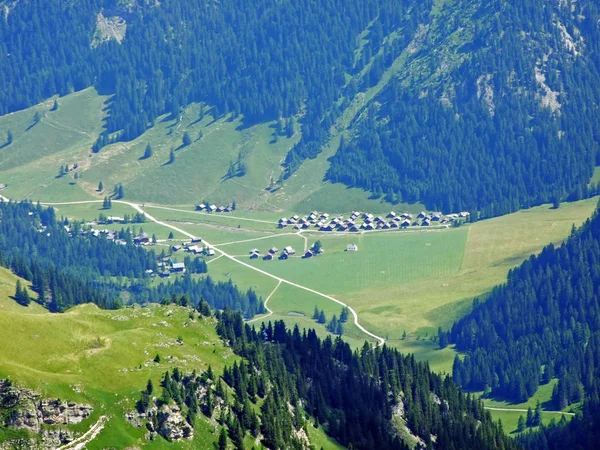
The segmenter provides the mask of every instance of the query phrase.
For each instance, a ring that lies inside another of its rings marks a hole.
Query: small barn
[[[349,243],[346,247],[346,251],[358,251],[358,246],[354,243],[350,244]]]
[[[185,273],[186,271],[185,264],[181,262],[176,262],[178,263],[173,263],[171,268],[171,272],[176,273]]]

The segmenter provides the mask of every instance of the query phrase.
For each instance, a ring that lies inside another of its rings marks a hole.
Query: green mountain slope
[[[412,42],[403,50],[408,60],[400,74],[372,101],[352,127],[351,137],[339,149],[328,172],[328,179],[365,188],[395,201],[422,201],[430,208],[447,211],[469,209],[490,217],[542,202],[585,197],[588,183],[598,154],[598,131],[596,117],[600,101],[595,87],[599,82],[597,7],[593,2],[547,2],[542,9],[536,2],[522,0],[515,2],[496,1],[440,2],[429,21],[422,23]]]
[[[18,196],[64,197],[63,186],[73,179],[52,180],[50,173],[61,161],[76,160],[88,174],[68,195],[72,199],[90,198],[98,181],[128,185],[131,198],[173,203],[192,203],[209,194],[221,203],[234,200],[251,209],[308,211],[339,203],[345,209],[377,208],[380,201],[367,201],[370,195],[393,202],[418,203],[446,212],[468,209],[487,217],[554,200],[585,198],[598,151],[597,109],[598,53],[597,7],[589,0],[574,3],[554,0],[543,7],[530,0],[482,2],[477,0],[397,3],[384,0],[361,2],[276,2],[265,0],[241,8],[232,1],[195,5],[180,0],[164,3],[93,0],[67,5],[53,0],[45,9],[40,1],[6,3],[0,47],[8,55],[0,73],[4,89],[1,113],[19,110],[57,94],[64,95],[94,85],[106,98],[103,107],[92,101],[74,121],[61,122],[62,99],[54,112],[49,101],[35,126],[32,110],[18,120],[0,124],[7,137],[0,163]],[[42,183],[30,174],[37,168],[26,155],[45,154],[37,170],[45,173]],[[72,39],[63,38],[64,20],[71,22]],[[140,159],[149,143],[154,151],[152,158]],[[186,131],[192,143],[180,147]],[[359,189],[347,189],[329,183],[340,182]],[[176,161],[167,165],[172,146]]]
[[[48,399],[58,398],[92,406],[93,411],[89,418],[76,425],[44,427],[49,430],[64,429],[70,430],[74,437],[84,433],[104,416],[103,428],[85,448],[122,448],[142,445],[146,448],[196,448],[211,449],[218,436],[215,424],[202,419],[197,420],[195,438],[191,441],[170,444],[162,438],[154,442],[144,439],[147,430],[134,426],[125,416],[135,410],[135,403],[149,378],[157,387],[164,372],[175,366],[186,372],[204,372],[210,366],[217,373],[221,373],[225,364],[230,365],[239,358],[221,342],[215,331],[215,320],[194,315],[194,320],[190,319],[190,310],[176,306],[154,306],[146,308],[129,308],[117,311],[100,310],[94,305],[82,305],[62,314],[51,314],[36,303],[24,308],[8,297],[14,293],[17,278],[5,269],[0,268],[0,338],[3,343],[0,358],[0,380],[9,377],[19,386],[32,389]],[[310,439],[327,449],[340,448],[321,431],[310,427]],[[0,443],[6,439],[29,436],[27,432],[4,428],[0,423]],[[160,355],[160,362],[155,361],[155,355]]]

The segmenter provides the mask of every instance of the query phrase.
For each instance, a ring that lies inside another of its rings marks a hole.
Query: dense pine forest
[[[192,425],[198,413],[216,419],[229,430],[219,438],[219,443],[231,441],[236,449],[244,448],[243,441],[247,432],[254,437],[261,436],[262,444],[270,448],[305,448],[300,433],[307,420],[326,426],[328,433],[349,449],[407,449],[419,441],[425,448],[464,449],[506,449],[519,448],[512,440],[503,434],[502,428],[493,422],[480,401],[461,393],[448,376],[444,378],[431,372],[426,364],[416,362],[412,356],[404,356],[386,346],[373,348],[367,344],[359,351],[354,352],[340,338],[320,340],[313,330],[300,332],[297,327],[290,331],[281,321],[262,326],[259,330],[243,324],[240,314],[228,310],[218,314],[217,330],[222,338],[228,341],[243,360],[225,368],[221,378],[210,370],[202,374],[183,374],[177,369],[165,374],[161,383],[162,393],[154,393],[147,387],[138,403],[138,411],[145,412],[153,405],[151,398],[159,405],[175,402]],[[150,413],[149,429],[160,430],[164,414]],[[260,404],[260,413],[256,412],[252,404]]]
[[[0,207],[0,264],[11,269],[15,274],[31,282],[33,290],[38,293],[40,303],[46,305],[52,312],[61,312],[79,303],[94,303],[107,308],[123,306],[122,296],[138,303],[160,302],[175,295],[187,294],[189,301],[197,306],[203,297],[214,308],[230,307],[240,311],[248,318],[264,311],[262,301],[252,289],[242,293],[231,281],[215,283],[210,277],[195,278],[189,274],[172,282],[149,285],[146,270],[157,270],[156,256],[153,250],[146,250],[131,244],[132,238],[130,229],[121,232],[128,245],[116,245],[111,241],[80,234],[81,226],[77,221],[71,224],[63,220],[57,220],[54,210],[27,202],[1,202]],[[119,278],[124,278],[128,281],[119,282]]]
[[[571,404],[585,401],[584,417],[571,427],[590,427],[589,422],[597,420],[600,391],[600,251],[600,216],[598,212],[578,230],[573,232],[567,242],[558,248],[551,245],[509,273],[507,283],[494,289],[486,301],[475,300],[473,311],[454,325],[449,335],[458,350],[466,353],[464,360],[456,357],[453,369],[453,380],[465,388],[487,391],[492,395],[522,403],[532,396],[540,385],[558,377],[552,396],[554,409],[562,409]],[[595,422],[596,429],[600,424]]]
[[[403,65],[373,100],[363,105],[327,172],[330,180],[364,188],[391,201],[422,201],[429,209],[475,211],[488,218],[547,201],[582,198],[597,160],[599,131],[597,122],[600,42],[597,5],[591,0],[573,2],[554,0],[541,6],[532,0],[448,3],[378,0],[348,1],[332,0],[320,1],[196,2],[169,0],[161,2],[98,0],[71,2],[31,0],[4,3],[4,13],[0,21],[0,115],[24,108],[56,94],[62,95],[93,85],[111,97],[105,129],[91,150],[97,151],[110,142],[133,139],[149,129],[163,113],[176,120],[189,102],[202,102],[202,114],[243,116],[246,124],[279,118],[288,137],[301,130],[301,138],[284,159],[282,180],[292,175],[306,158],[315,158],[327,142],[336,120],[360,94],[381,81],[385,71],[399,60]],[[122,23],[120,39],[103,39],[101,25],[117,16]]]
[[[600,82],[598,7],[595,2],[545,2],[543,8],[529,0],[508,1],[496,0],[491,2],[469,1],[443,8],[438,20],[431,23],[405,74],[388,85],[353,127],[353,138],[343,143],[333,160],[328,176],[331,180],[362,187],[395,201],[422,201],[432,209],[481,211],[483,217],[505,214],[530,205],[557,200],[582,198],[598,156],[599,127],[596,117],[600,101],[597,87]]]

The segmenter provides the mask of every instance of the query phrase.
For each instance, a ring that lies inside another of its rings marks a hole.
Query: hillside
[[[584,402],[584,422],[597,420],[598,376],[598,364],[600,338],[598,326],[598,262],[600,258],[600,217],[597,212],[578,230],[574,229],[569,239],[559,247],[549,245],[537,256],[533,256],[509,274],[507,283],[494,289],[485,301],[475,300],[473,310],[454,325],[449,335],[449,341],[455,343],[457,350],[465,353],[464,359],[456,357],[453,369],[453,380],[466,388],[483,390],[490,395],[517,403],[528,400],[539,387],[557,379],[547,406],[559,410]]]
[[[365,107],[362,116],[352,125],[351,136],[339,149],[328,172],[328,179],[364,188],[397,201],[420,201],[434,209],[479,211],[483,218],[504,214],[532,204],[587,196],[587,186],[598,155],[598,132],[595,118],[600,102],[595,87],[599,82],[597,7],[592,1],[575,2],[555,0],[542,5],[528,0],[513,2],[496,1],[439,2],[436,13],[422,23],[413,41],[402,51],[408,61],[395,79]],[[384,67],[391,61],[384,55],[380,64]]]
[[[447,212],[471,210],[486,218],[554,200],[586,198],[598,151],[595,115],[598,106],[597,9],[590,0],[575,3],[552,0],[545,11],[529,1],[483,3],[477,0],[397,3],[381,0],[362,2],[255,2],[241,8],[230,0],[198,7],[180,0],[164,3],[93,0],[68,4],[34,1],[7,3],[0,43],[7,54],[0,75],[3,84],[0,132],[8,135],[0,159],[10,190],[19,198],[84,199],[94,195],[99,180],[111,187],[122,182],[130,199],[189,205],[208,193],[220,202],[234,201],[251,210],[312,210],[342,203],[344,210],[389,207],[380,201],[420,204]],[[59,166],[78,163],[80,179],[69,189],[72,178],[55,179]],[[34,111],[16,113],[17,120],[5,114],[40,104]],[[67,98],[72,92],[81,99],[77,107]],[[99,97],[85,89],[94,86],[103,96]],[[153,157],[142,157],[149,143]],[[348,190],[332,181],[356,187]]]
[[[122,448],[133,445],[155,448],[195,448],[212,449],[212,442],[217,440],[216,424],[199,419],[195,440],[183,444],[170,444],[163,439],[153,443],[144,439],[145,430],[126,420],[126,415],[134,411],[140,392],[150,378],[157,387],[164,372],[175,366],[186,372],[196,371],[201,374],[210,367],[218,373],[238,358],[221,341],[215,331],[215,320],[200,317],[190,318],[191,310],[175,306],[157,306],[146,308],[130,308],[118,311],[103,311],[92,305],[81,306],[59,315],[51,314],[35,303],[26,308],[18,305],[9,297],[14,291],[17,278],[4,269],[0,269],[1,292],[0,297],[0,320],[3,348],[0,358],[0,379],[9,377],[19,385],[36,391],[44,398],[52,399],[56,398],[89,405],[93,408],[91,415],[80,424],[67,426],[43,427],[48,430],[67,429],[76,437],[101,419],[102,429],[86,447],[90,449],[111,447]],[[324,437],[322,432],[312,428],[311,438],[330,449],[340,448]],[[7,438],[28,436],[25,431],[18,432],[0,426],[0,443]],[[160,356],[160,362],[155,361],[156,354]]]

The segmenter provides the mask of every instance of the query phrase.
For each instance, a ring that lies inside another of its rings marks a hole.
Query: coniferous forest
[[[600,74],[598,8],[593,0],[582,0],[574,7],[568,2],[551,1],[542,7],[532,0],[479,2],[475,0],[438,6],[431,2],[376,0],[351,1],[329,0],[320,1],[196,2],[169,0],[160,3],[89,0],[74,2],[31,0],[10,3],[0,23],[0,84],[0,115],[27,107],[58,93],[63,95],[92,85],[111,97],[105,131],[91,149],[99,152],[106,143],[138,137],[165,113],[175,120],[189,102],[202,102],[216,118],[226,114],[243,115],[246,124],[281,118],[291,136],[297,123],[302,135],[285,158],[283,178],[290,177],[305,159],[317,157],[337,120],[357,95],[380,83],[385,72],[399,59],[406,62],[372,101],[364,104],[332,162],[327,177],[332,181],[361,187],[392,201],[422,201],[429,209],[478,211],[485,218],[548,201],[583,198],[598,155],[598,115]],[[122,40],[97,41],[96,28],[99,13],[105,17],[118,16],[127,23]]]
[[[450,211],[472,210],[487,218],[557,199],[578,199],[586,197],[587,185],[599,155],[598,139],[600,135],[596,117],[600,101],[597,87],[600,82],[600,38],[598,5],[591,1],[580,2],[574,11],[560,2],[547,2],[542,9],[529,0],[510,2],[497,0],[490,2],[466,2],[446,16],[447,22],[439,22],[435,33],[430,30],[419,51],[429,56],[428,64],[446,65],[446,70],[442,72],[420,66],[418,52],[412,56],[415,66],[406,77],[390,82],[353,128],[353,139],[343,142],[327,174],[331,180],[361,187],[394,201],[423,201],[429,208]],[[446,38],[450,26],[452,31],[465,26],[469,41],[439,57],[429,54],[434,50],[443,53],[443,44],[436,40]],[[567,50],[566,28],[574,33],[573,47]],[[576,49],[579,44],[586,47],[580,54]]]
[[[57,220],[54,210],[27,202],[15,203],[1,202],[0,207],[0,264],[11,269],[15,274],[31,282],[33,290],[37,292],[40,303],[46,305],[52,312],[61,312],[75,305],[83,303],[94,303],[106,308],[122,306],[121,295],[125,291],[133,302],[141,303],[152,302],[157,303],[176,295],[187,294],[193,304],[198,305],[202,297],[214,308],[233,308],[240,311],[248,318],[263,311],[262,301],[254,291],[241,292],[231,281],[215,283],[210,277],[194,278],[189,274],[171,282],[148,286],[146,270],[157,271],[156,254],[131,244],[132,238],[130,230],[122,231],[127,245],[117,245],[107,240],[80,234],[80,224]],[[123,284],[114,279],[119,277],[128,279]],[[70,225],[69,232],[65,228],[66,224]]]
[[[533,395],[539,386],[558,378],[552,396],[553,407],[559,411],[571,404],[584,401],[584,416],[569,427],[573,429],[598,429],[598,407],[600,395],[600,269],[600,214],[597,212],[560,247],[548,246],[538,256],[534,256],[509,273],[507,283],[494,289],[485,301],[475,300],[473,311],[454,325],[449,335],[458,350],[466,353],[464,359],[456,358],[453,369],[453,379],[457,384],[466,388],[486,391],[496,396],[517,402],[524,402]],[[573,431],[571,438],[575,439],[579,432]],[[556,430],[550,428],[546,433],[555,434]]]
[[[281,320],[262,327],[258,330],[244,324],[239,314],[227,309],[218,315],[217,332],[245,359],[225,368],[222,378],[210,369],[201,375],[183,374],[177,369],[163,376],[162,394],[157,396],[158,405],[174,401],[185,414],[191,425],[197,414],[214,417],[229,429],[228,436],[235,448],[243,448],[243,440],[246,433],[262,439],[262,444],[269,448],[304,448],[296,432],[304,427],[307,420],[326,425],[328,433],[347,448],[362,449],[408,449],[410,444],[400,439],[399,430],[393,428],[393,422],[404,423],[425,448],[462,449],[514,449],[519,448],[490,417],[480,401],[462,393],[451,380],[432,373],[426,364],[416,362],[412,356],[404,356],[386,346],[374,348],[367,344],[360,350],[354,351],[340,338],[320,340],[314,330],[300,332],[297,327],[290,331]],[[151,393],[146,389],[137,405],[140,412],[149,411]],[[148,418],[150,430],[160,429],[162,417],[152,412]],[[252,405],[261,401],[259,414]]]

